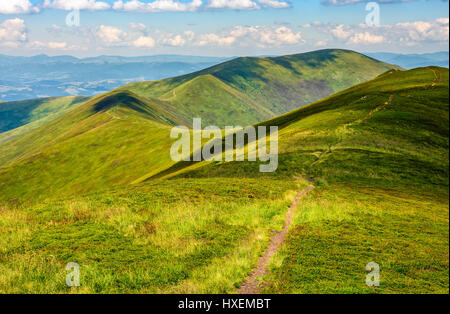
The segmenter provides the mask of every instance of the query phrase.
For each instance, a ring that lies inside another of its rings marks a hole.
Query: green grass
[[[159,98],[174,105],[184,117],[202,117],[202,121],[206,126],[211,124],[224,126],[233,121],[245,126],[253,123],[255,119],[264,120],[274,117],[274,113],[262,106],[260,106],[240,91],[234,89],[210,74],[199,76],[183,84],[163,95]]]
[[[309,185],[303,178],[310,180],[317,187],[302,202],[294,214],[292,226],[283,249],[272,259],[264,293],[448,293],[449,266],[448,141],[448,69],[430,67],[403,72],[390,71],[369,82],[358,85],[318,102],[261,124],[279,126],[279,170],[271,175],[258,173],[259,163],[240,162],[186,163],[172,164],[169,154],[171,122],[159,120],[169,114],[156,103],[128,93],[116,92],[95,99],[46,125],[20,137],[21,142],[9,141],[28,151],[0,170],[0,293],[40,293],[233,293],[252,271],[266,247],[272,232],[282,229],[286,212],[296,193]],[[69,289],[65,285],[65,264],[76,261],[81,267],[81,287]],[[378,289],[365,287],[365,265],[376,261],[381,267],[381,285]]]
[[[272,273],[265,279],[270,283],[263,291],[267,293],[433,293],[449,293],[449,263],[449,224],[448,199],[447,195],[432,194],[418,190],[411,190],[407,193],[386,189],[334,184],[313,192],[302,202],[293,220],[293,226],[284,247],[273,260],[271,266]],[[365,281],[368,273],[365,269],[366,265],[374,261],[380,265],[380,287],[367,287]]]
[[[389,72],[372,81],[357,86],[324,100],[264,123],[268,125],[280,125],[279,137],[280,161],[278,172],[271,174],[259,175],[257,163],[208,163],[192,166],[187,163],[181,163],[164,172],[164,176],[175,178],[257,178],[261,181],[299,176],[310,179],[317,187],[300,206],[296,213],[291,232],[283,249],[272,261],[271,274],[264,279],[268,285],[263,292],[272,293],[448,293],[449,246],[448,161],[448,68],[425,68],[402,72]],[[380,264],[382,273],[381,287],[376,289],[365,286],[365,265],[373,261]],[[437,84],[435,73],[442,73],[442,80]]]
[[[66,113],[71,109],[75,108],[90,98],[88,97],[55,97],[51,98],[45,98],[21,101],[9,102],[2,102],[0,109],[0,134],[34,122],[40,122],[34,126],[44,124]]]
[[[133,83],[126,85],[118,90],[129,90],[144,98],[159,98],[167,100],[181,113],[188,119],[199,117],[208,125],[216,125],[221,127],[253,124],[290,111],[313,102],[359,83],[369,80],[391,69],[399,69],[399,67],[380,62],[355,52],[344,50],[323,50],[303,54],[273,58],[238,58],[198,72],[174,78],[156,81]]]
[[[0,199],[14,202],[36,198],[44,198],[82,193],[130,183],[147,173],[164,169],[173,163],[168,154],[172,143],[170,136],[170,123],[177,124],[176,118],[169,119],[169,113],[161,111],[159,105],[136,97],[129,93],[118,92],[101,96],[73,110],[67,114],[2,146],[0,159],[5,167],[0,168],[1,177],[0,184]]]
[[[285,192],[303,188],[305,184],[295,180],[285,181],[267,181],[262,184],[256,180],[241,180],[237,183],[234,179],[212,180],[186,180],[182,179],[163,183],[159,182],[113,191],[98,193],[57,201],[45,202],[25,207],[2,207],[0,213],[1,246],[0,257],[0,293],[115,293],[124,292],[159,293],[178,292],[201,293],[233,293],[236,287],[255,262],[267,243],[271,234],[268,230],[281,230],[284,222],[284,214],[294,194]],[[81,287],[71,289],[65,286],[65,264],[76,261],[81,267]]]

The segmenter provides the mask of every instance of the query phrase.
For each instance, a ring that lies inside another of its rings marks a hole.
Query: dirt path
[[[364,116],[352,122],[346,124],[336,129],[336,133],[338,136],[339,140],[335,143],[333,145],[329,145],[328,151],[324,151],[318,156],[316,161],[313,162],[311,166],[315,165],[322,161],[329,156],[338,145],[343,142],[344,136],[348,135],[351,132],[350,127],[355,125],[360,124],[372,117],[376,113],[382,110],[387,106],[392,104],[395,98],[395,95],[390,95],[389,99],[384,103],[378,106],[369,112]]]
[[[299,191],[295,199],[287,213],[284,227],[283,231],[276,234],[271,238],[271,242],[267,250],[264,255],[260,257],[259,262],[257,267],[252,274],[248,277],[246,281],[237,291],[238,294],[258,294],[261,289],[258,278],[259,278],[267,274],[267,267],[270,260],[273,256],[281,247],[290,227],[292,218],[293,211],[297,208],[299,202],[306,194],[315,188],[311,186],[306,189],[302,191]]]
[[[432,88],[433,87],[441,83],[442,79],[442,72],[441,72],[438,70],[431,70],[433,71],[435,76],[435,80],[432,84]]]

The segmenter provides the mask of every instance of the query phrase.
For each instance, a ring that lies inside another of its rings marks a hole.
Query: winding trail
[[[378,106],[369,112],[364,116],[356,120],[339,127],[335,131],[339,138],[337,142],[332,145],[329,145],[328,150],[321,152],[316,161],[313,162],[311,166],[315,165],[322,161],[331,154],[332,154],[334,149],[343,141],[344,136],[351,132],[350,127],[360,124],[369,119],[376,113],[386,108],[386,106],[391,105],[395,99],[395,95],[390,95],[389,99],[384,103]]]
[[[245,282],[237,291],[238,294],[258,294],[261,290],[259,278],[267,274],[267,267],[270,260],[278,251],[281,247],[285,239],[290,227],[292,218],[293,211],[297,208],[300,200],[308,193],[314,189],[314,186],[311,186],[306,189],[302,191],[299,191],[296,197],[288,211],[286,217],[284,228],[282,232],[277,233],[271,238],[271,242],[269,246],[264,255],[260,257],[258,265],[254,272],[249,276]]]
[[[435,80],[432,84],[432,88],[433,87],[441,83],[442,79],[442,72],[438,70],[433,69],[432,71],[433,71],[435,76]]]

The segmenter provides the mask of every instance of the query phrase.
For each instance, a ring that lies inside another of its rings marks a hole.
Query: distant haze
[[[135,57],[109,56],[101,56],[81,59],[66,55],[52,57],[45,55],[39,55],[31,57],[21,57],[0,55],[0,70],[3,75],[0,79],[0,101],[10,101],[57,96],[91,96],[102,93],[132,82],[162,79],[182,75],[201,70],[233,58],[172,55],[162,55]],[[384,62],[398,65],[406,69],[433,65],[444,67],[449,67],[449,52],[440,52],[424,54],[402,54],[383,52],[378,53],[366,53],[366,55]]]
[[[168,55],[136,57],[103,56],[81,59],[70,56],[60,56],[50,57],[46,55],[39,55],[32,57],[17,57],[0,55],[0,71],[3,75],[0,79],[0,101],[9,101],[56,96],[64,96],[83,95],[90,96],[105,92],[131,82],[161,79],[185,74],[197,71],[227,60],[226,58]]]
[[[398,65],[406,69],[414,69],[412,68],[431,66],[449,67],[449,52],[441,52],[421,54],[401,54],[381,52],[379,53],[366,53],[366,55],[379,60],[385,62]]]

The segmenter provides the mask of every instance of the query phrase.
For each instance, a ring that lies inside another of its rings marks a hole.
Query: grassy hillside
[[[0,108],[0,144],[1,144],[18,137],[43,125],[67,113],[90,99],[87,97],[55,97],[12,102],[3,102]]]
[[[386,71],[398,67],[380,62],[355,52],[343,50],[323,50],[303,54],[271,58],[238,58],[198,72],[174,78],[157,81],[133,83],[119,89],[129,90],[143,97],[160,98],[170,102],[188,119],[195,117],[201,117],[206,124],[224,127],[226,125],[246,125],[259,122],[287,112],[313,102],[361,82],[369,80]]]
[[[255,118],[264,116],[268,118],[274,116],[274,113],[254,101],[243,93],[231,87],[212,75],[208,74],[199,76],[173,89],[159,98],[174,105],[183,116],[188,117],[201,117],[206,121],[214,121],[218,125],[225,125],[233,121],[239,121],[243,126],[251,125]]]
[[[5,143],[0,154],[0,164],[5,167],[0,168],[1,178],[0,185],[1,199],[28,199],[36,197],[47,197],[63,194],[71,194],[85,192],[106,187],[129,183],[138,178],[144,173],[163,168],[173,163],[167,153],[170,149],[170,125],[183,123],[157,103],[142,99],[128,92],[114,92],[96,98],[73,110],[67,114],[16,139]]]
[[[45,123],[67,112],[67,110],[80,104],[88,100],[88,97],[56,97],[54,98],[45,98],[21,101],[9,102],[2,102],[0,109],[0,133],[6,132],[36,121],[44,119],[41,123]]]
[[[264,123],[268,125],[278,125],[281,129],[279,136],[280,164],[276,174],[259,175],[257,163],[204,163],[203,167],[181,163],[164,172],[163,176],[176,181],[180,178],[250,178],[281,179],[296,176],[310,179],[317,188],[301,204],[294,217],[294,224],[285,246],[272,262],[270,275],[266,278],[267,286],[264,291],[270,293],[448,293],[449,263],[448,256],[449,235],[448,231],[449,219],[448,187],[449,179],[449,118],[448,69],[432,67],[402,72],[390,71],[369,82],[357,86],[319,102]],[[365,265],[376,261],[382,269],[382,284],[378,289],[365,286]]]
[[[279,126],[280,169],[274,174],[261,174],[258,170],[259,163],[237,162],[224,163],[174,164],[170,160],[169,121],[161,120],[160,107],[128,93],[115,93],[95,99],[52,122],[45,128],[36,129],[26,143],[40,140],[39,147],[30,147],[27,155],[15,159],[11,166],[0,169],[0,292],[99,292],[139,292],[234,293],[257,264],[272,235],[282,229],[286,211],[298,190],[302,190],[312,182],[316,187],[301,203],[293,218],[293,224],[283,248],[271,261],[271,273],[264,278],[266,282],[264,292],[281,293],[335,292],[340,293],[448,293],[449,246],[448,155],[449,86],[448,69],[431,67],[403,72],[390,71],[369,82],[358,85],[318,102],[263,123]],[[65,264],[76,261],[81,267],[81,288],[65,287]],[[375,261],[381,266],[381,287],[372,289],[365,285],[365,265]],[[136,185],[128,184],[143,176],[151,179]]]

